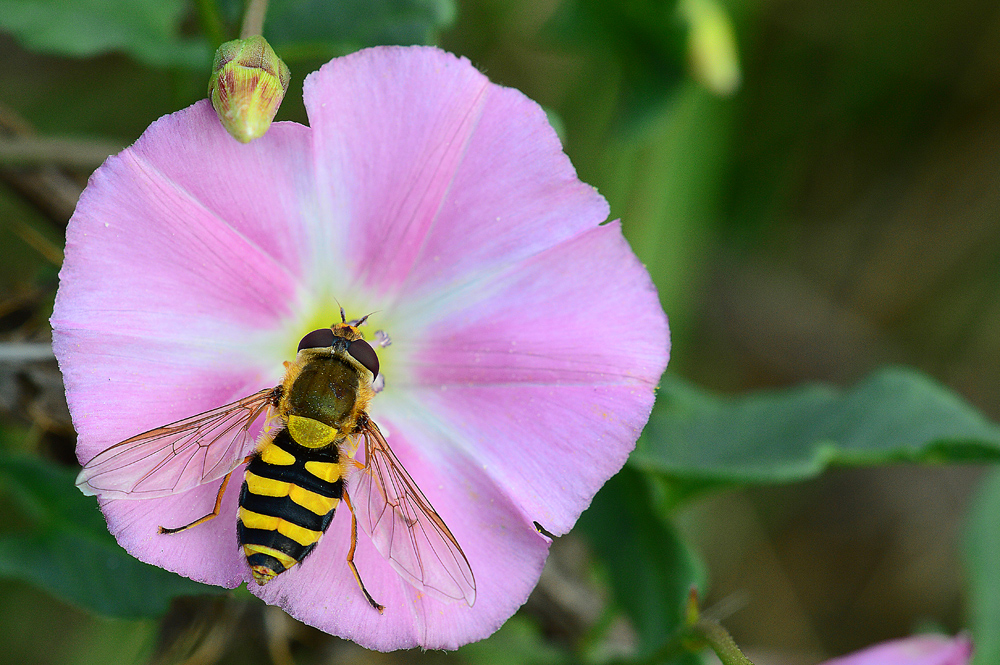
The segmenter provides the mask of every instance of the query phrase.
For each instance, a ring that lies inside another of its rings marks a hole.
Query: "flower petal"
[[[77,454],[81,462],[86,462],[106,448],[129,437],[227,403],[278,383],[281,368],[271,368],[271,374],[266,374],[251,367],[233,368],[224,359],[220,359],[218,350],[164,342],[148,342],[130,335],[83,330],[62,332],[55,336],[54,349],[62,365],[69,403],[78,435]],[[73,361],[77,354],[87,356],[88,364],[83,368]]]
[[[287,123],[273,127],[270,140],[243,147],[226,134],[206,101],[155,122],[134,146],[113,157],[95,172],[68,227],[66,255],[52,321],[55,347],[69,390],[69,399],[81,441],[79,452],[82,460],[124,437],[221,404],[259,389],[264,375],[274,382],[281,368],[260,367],[246,344],[255,331],[272,328],[285,316],[297,293],[295,231],[301,182],[312,182],[293,168],[309,150],[307,128]],[[274,187],[259,187],[260,182],[276,183]]]
[[[304,127],[288,124],[275,128],[275,140],[241,147],[224,132],[205,101],[159,120],[132,147],[109,159],[94,175],[80,201],[69,229],[60,300],[72,304],[72,312],[58,302],[53,323],[60,328],[104,329],[174,340],[189,340],[203,334],[215,345],[214,332],[200,327],[222,321],[253,328],[286,314],[299,282],[291,266],[297,266],[288,235],[294,239],[296,201],[288,192],[297,192],[294,167],[301,152],[309,150]],[[177,328],[176,319],[188,315],[194,327]],[[226,149],[226,142],[247,152],[238,154]],[[278,181],[275,187],[260,188],[260,181]]]
[[[374,648],[454,648],[491,634],[524,602],[541,573],[550,542],[534,529],[533,519],[558,534],[567,531],[602,483],[622,465],[648,415],[669,348],[666,322],[648,275],[628,248],[616,223],[600,227],[608,206],[595,190],[579,181],[539,107],[516,91],[493,85],[466,61],[432,48],[376,48],[333,61],[306,81],[306,102],[313,129],[279,122],[261,139],[245,147],[229,139],[205,102],[156,122],[135,145],[97,170],[71,222],[62,282],[53,319],[55,350],[64,370],[82,461],[129,435],[206,410],[276,384],[303,326],[329,316],[333,295],[381,307],[394,344],[382,365],[387,386],[370,407],[396,454],[454,533],[477,577],[475,606],[426,598],[398,574],[361,533],[355,559],[369,590],[387,609],[381,616],[365,602],[345,562],[352,523],[344,505],[307,561],[252,592],[312,625]],[[252,578],[235,540],[239,468],[214,520],[178,534],[158,534],[158,526],[177,527],[203,516],[214,505],[218,482],[161,499],[101,501],[113,534],[136,557],[203,581],[229,586]]]
[[[539,578],[550,542],[538,533],[513,501],[498,488],[493,480],[461,458],[430,461],[418,454],[440,436],[418,423],[408,423],[404,430],[391,420],[382,420],[381,425],[395,451],[460,543],[476,577],[477,595],[473,608],[461,602],[446,603],[420,594],[393,569],[359,530],[355,563],[370,594],[386,608],[382,616],[365,601],[345,562],[350,542],[350,513],[343,504],[314,552],[301,564],[264,586],[247,585],[254,594],[285,609],[289,614],[317,628],[352,640],[365,647],[384,651],[419,646],[432,649],[452,649],[490,635],[524,602]]]
[[[920,635],[882,643],[849,655],[827,661],[823,665],[967,665],[971,658],[973,649],[971,641],[967,635],[961,634],[953,638],[940,635]]]
[[[540,107],[518,91],[492,84],[466,60],[430,47],[369,49],[333,61],[306,79],[305,100],[316,139],[317,177],[321,191],[332,197],[325,203],[341,234],[348,239],[340,259],[351,265],[359,284],[377,293],[389,292],[403,302],[417,293],[430,293],[532,255],[592,227],[607,218],[608,206],[592,187],[581,183]]]
[[[386,400],[395,399],[395,391],[406,392],[411,407],[400,397],[396,409],[406,409],[414,419],[429,413],[442,422],[464,453],[475,459],[532,517],[556,535],[567,532],[602,484],[620,469],[650,414],[654,389],[667,362],[669,343],[666,320],[649,277],[622,237],[618,224],[609,224],[595,229],[433,306],[438,319],[413,338],[406,334],[393,341],[403,357],[409,359],[402,382],[387,376]]]
[[[62,369],[78,438],[77,454],[82,463],[122,439],[226,403],[279,382],[281,366],[263,366],[249,343],[256,332],[274,327],[286,316],[299,288],[296,253],[305,242],[296,240],[297,217],[305,207],[297,199],[311,188],[311,178],[295,167],[310,150],[308,129],[288,122],[273,127],[267,141],[243,147],[226,134],[206,101],[156,121],[135,145],[110,159],[94,173],[68,227],[66,255],[52,321],[54,349]],[[235,497],[229,516],[174,536],[157,534],[157,526],[180,526],[211,511],[219,484],[212,483],[190,492],[154,501],[108,500],[102,505],[112,531],[129,552],[141,559],[201,580],[234,587],[241,561],[235,539]]]
[[[231,485],[227,488],[218,517],[188,530],[171,534],[158,533],[159,527],[175,528],[193,522],[210,512],[214,506],[221,481],[204,485],[178,495],[158,499],[136,500],[101,500],[101,506],[111,532],[123,548],[138,559],[204,583],[233,588],[250,578],[249,569],[236,537],[236,515],[242,472],[241,466],[234,472]]]

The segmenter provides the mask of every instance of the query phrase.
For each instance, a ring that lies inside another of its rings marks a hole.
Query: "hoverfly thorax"
[[[352,433],[358,419],[367,407],[372,395],[371,383],[378,370],[378,361],[374,350],[361,337],[356,328],[347,324],[340,324],[331,328],[316,330],[306,335],[300,343],[296,361],[288,370],[279,411],[291,419],[289,427],[302,431],[302,437],[295,437],[300,443],[314,447],[325,445]],[[320,423],[330,429],[324,430],[313,423]]]

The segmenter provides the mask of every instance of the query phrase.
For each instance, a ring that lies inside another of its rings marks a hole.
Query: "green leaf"
[[[507,665],[511,663],[522,665],[559,665],[572,662],[570,656],[550,641],[546,640],[538,627],[528,618],[520,614],[515,614],[495,633],[487,639],[464,646],[458,652],[463,661],[475,665]]]
[[[975,649],[973,662],[977,665],[995,665],[1000,663],[1000,555],[1000,471],[993,471],[983,482],[973,502],[969,513],[964,544],[965,566],[968,578],[969,602],[968,606]]]
[[[596,184],[611,206],[611,218],[621,217],[625,236],[640,259],[647,267],[658,291],[664,310],[671,313],[671,335],[675,349],[693,348],[699,343],[690,329],[690,321],[698,319],[691,311],[698,306],[698,298],[714,260],[713,234],[718,219],[725,216],[720,203],[724,198],[725,173],[732,168],[729,155],[732,147],[734,108],[692,81],[679,86],[673,99],[656,118],[650,120],[645,131],[619,136],[597,153],[603,165],[595,176]],[[675,279],[678,274],[686,275],[684,280]]]
[[[686,28],[674,2],[665,3],[661,0],[625,0],[614,2],[603,0],[569,0],[562,2],[546,29],[555,37],[576,45],[583,51],[604,53],[602,61],[618,63],[621,86],[617,117],[623,126],[635,126],[655,115],[669,99],[684,76]]]
[[[139,562],[121,548],[109,533],[94,499],[81,494],[74,484],[75,473],[71,470],[56,467],[34,457],[0,454],[0,478],[3,488],[32,524],[30,529],[0,534],[0,575],[26,580],[73,604],[103,614],[125,618],[158,616],[165,612],[174,596],[225,592],[219,588],[206,586],[153,566]]]
[[[167,67],[210,68],[212,53],[205,40],[181,39],[180,28],[188,5],[184,0],[29,0],[0,0],[0,28],[12,33],[28,48],[42,52],[81,57],[96,55],[114,51],[122,51],[151,66]]]
[[[456,11],[454,0],[340,0],[334,3],[327,0],[270,0],[264,31],[266,37],[285,62],[307,58],[326,59],[368,46],[389,44],[398,45],[426,44],[435,41],[437,31],[449,25],[454,19]]]
[[[616,602],[630,618],[639,635],[642,653],[649,654],[664,644],[683,625],[685,604],[692,585],[703,589],[702,567],[668,520],[655,509],[647,479],[633,469],[626,467],[603,487],[580,519],[578,525],[589,537],[595,552],[605,563]]]
[[[658,403],[642,440],[629,462],[637,468],[656,472],[674,482],[680,494],[719,485],[789,482],[814,477],[831,465],[870,465],[897,462],[994,462],[1000,460],[1000,428],[949,390],[916,371],[891,367],[875,374],[846,391],[827,385],[812,385],[735,397],[717,397],[672,377],[664,379]]]

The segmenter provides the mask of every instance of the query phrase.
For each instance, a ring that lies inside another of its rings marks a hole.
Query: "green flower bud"
[[[697,81],[716,94],[724,96],[733,94],[739,86],[741,77],[735,34],[731,20],[723,7],[715,0],[681,0],[680,10],[689,26],[688,45],[688,55],[693,75]]]
[[[213,73],[209,82],[208,93],[217,114],[226,130],[240,142],[247,143],[265,134],[286,92],[290,78],[290,70],[261,35],[256,35],[246,39],[239,39],[223,43],[216,52],[213,67]]]

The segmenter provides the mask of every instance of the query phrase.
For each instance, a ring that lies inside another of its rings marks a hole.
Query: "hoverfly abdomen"
[[[306,448],[295,443],[287,429],[282,428],[247,465],[239,502],[238,540],[243,549],[255,580],[260,584],[265,584],[279,574],[305,559],[328,528],[343,493],[343,471],[337,446],[322,448]]]

